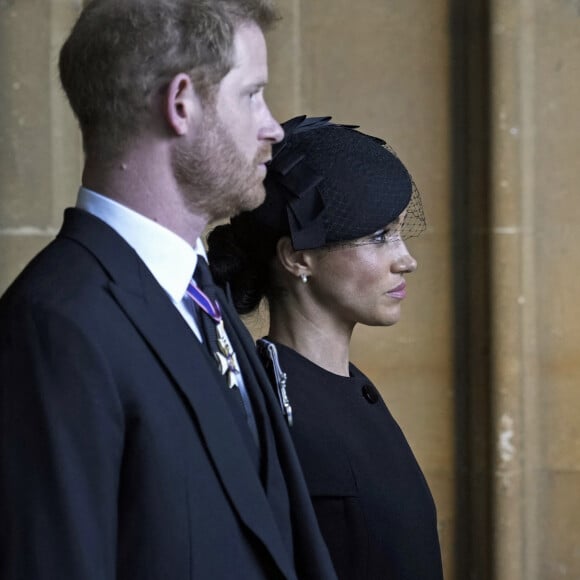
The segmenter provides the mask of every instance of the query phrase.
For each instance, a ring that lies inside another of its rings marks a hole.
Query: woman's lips
[[[387,292],[389,296],[399,299],[404,299],[406,295],[406,283],[403,281],[402,283]]]

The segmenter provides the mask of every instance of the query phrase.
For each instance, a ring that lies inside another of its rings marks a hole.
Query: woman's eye
[[[387,243],[391,243],[400,240],[400,232],[397,230],[385,230],[374,235],[371,239],[373,243],[382,244]]]

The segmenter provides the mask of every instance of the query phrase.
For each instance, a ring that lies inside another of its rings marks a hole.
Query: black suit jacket
[[[289,435],[246,330],[223,296],[222,308],[260,420],[265,426],[263,451],[267,467],[260,477],[225,398],[224,383],[213,362],[137,254],[106,224],[83,211],[67,209],[64,225],[56,240],[35,258],[0,300],[0,579],[5,580],[149,580],[293,578],[335,578],[325,545],[321,538]]]

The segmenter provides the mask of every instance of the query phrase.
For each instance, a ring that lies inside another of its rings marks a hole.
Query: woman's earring
[[[308,279],[308,276],[304,273],[303,272],[300,276],[300,278],[303,283],[307,283]]]

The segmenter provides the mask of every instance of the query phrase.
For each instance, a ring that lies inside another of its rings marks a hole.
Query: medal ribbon
[[[220,308],[218,303],[213,301],[200,289],[190,281],[187,288],[187,293],[202,310],[206,313],[218,324],[222,319]]]
[[[237,385],[236,375],[241,373],[237,360],[237,358],[225,331],[222,314],[218,302],[213,300],[196,285],[190,282],[186,291],[187,295],[208,315],[212,318],[216,325],[217,342],[219,351],[214,353],[220,371],[222,375],[227,375],[229,389]]]

